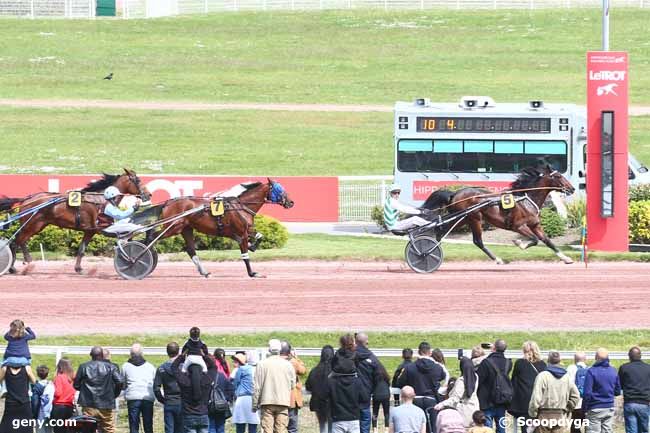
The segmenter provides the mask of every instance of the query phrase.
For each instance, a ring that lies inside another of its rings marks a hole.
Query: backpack
[[[231,417],[232,415],[230,410],[230,406],[223,392],[218,385],[218,380],[215,380],[211,390],[209,399],[208,404],[208,411],[210,415],[215,416],[222,416],[227,419]]]
[[[38,419],[41,408],[47,406],[49,402],[49,396],[44,393],[46,386],[40,383],[35,383],[32,388],[31,404],[32,414],[34,419]]]
[[[494,386],[492,392],[492,398],[493,402],[497,405],[505,405],[509,404],[512,400],[513,396],[513,389],[511,384],[506,375],[490,360],[486,359],[485,361],[495,370],[496,374],[494,381]]]
[[[588,369],[588,368],[580,366],[577,366],[577,369],[575,379],[575,384],[578,389],[580,396],[580,397],[584,397],[584,385]]]

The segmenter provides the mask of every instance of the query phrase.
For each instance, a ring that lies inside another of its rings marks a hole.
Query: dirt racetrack
[[[430,275],[417,275],[398,262],[254,262],[255,269],[267,275],[265,279],[248,279],[241,262],[205,263],[213,276],[208,279],[199,277],[191,263],[161,263],[151,276],[141,281],[124,281],[117,277],[109,260],[85,263],[93,275],[75,275],[72,262],[38,263],[30,275],[7,275],[0,277],[0,316],[5,322],[20,316],[42,334],[125,333],[186,331],[192,324],[213,332],[237,332],[271,330],[489,330],[611,329],[650,327],[650,299],[648,292],[650,265],[639,263],[591,263],[587,269],[581,264],[521,262],[498,266],[488,262],[444,263],[439,271]]]

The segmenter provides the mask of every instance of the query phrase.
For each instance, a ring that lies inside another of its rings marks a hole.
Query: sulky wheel
[[[151,269],[147,275],[147,276],[153,272],[156,268],[158,263],[158,255],[157,251],[153,246],[152,248],[151,246],[150,251],[152,254],[153,259],[153,263]]]
[[[0,238],[0,276],[8,272],[13,264],[15,259],[14,254],[10,247],[10,241],[4,238]]]
[[[412,270],[418,273],[430,273],[436,271],[440,266],[443,260],[443,252],[439,244],[436,239],[428,236],[419,236],[408,243],[405,250],[405,258],[407,263]]]
[[[143,279],[153,271],[154,265],[154,259],[151,250],[143,243],[136,241],[129,241],[115,248],[114,266],[117,273],[125,279],[134,280]]]

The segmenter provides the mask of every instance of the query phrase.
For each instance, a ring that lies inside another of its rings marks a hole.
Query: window
[[[563,141],[539,140],[400,140],[398,144],[398,153],[397,158],[398,170],[402,172],[457,172],[480,173],[518,173],[524,168],[532,166],[550,165],[554,169],[564,173],[567,169],[567,143]]]

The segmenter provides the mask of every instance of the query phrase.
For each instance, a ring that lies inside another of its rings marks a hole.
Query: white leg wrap
[[[569,257],[560,252],[559,251],[556,255],[566,264],[572,264],[573,262],[573,260]]]
[[[196,256],[196,255],[192,257],[192,262],[194,263],[198,270],[200,274],[204,275],[207,273],[203,267],[198,256]]]
[[[244,260],[248,260],[249,258],[249,254],[247,253],[242,253],[241,255],[241,259]]]

